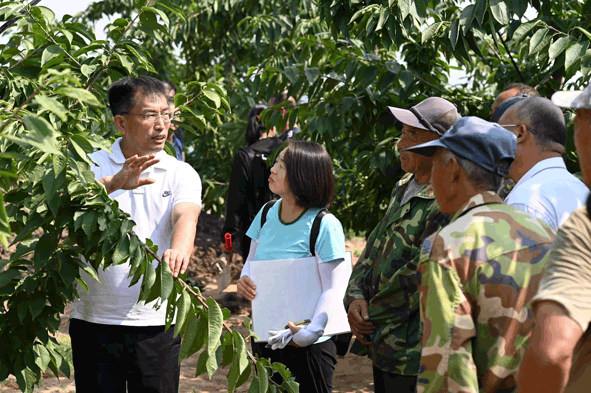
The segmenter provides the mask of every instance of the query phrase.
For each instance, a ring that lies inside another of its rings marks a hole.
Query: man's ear
[[[121,115],[116,115],[114,118],[114,123],[117,128],[122,135],[125,134],[127,123],[125,118]]]
[[[455,157],[451,156],[450,158],[449,156],[448,166],[446,169],[446,171],[448,175],[448,181],[450,181],[450,185],[454,185],[453,186],[457,185],[460,181],[463,174],[462,168],[460,166]]]
[[[515,134],[517,138],[517,142],[518,144],[522,144],[526,142],[531,136],[531,134],[525,125],[526,124],[522,124],[517,127],[515,127]]]

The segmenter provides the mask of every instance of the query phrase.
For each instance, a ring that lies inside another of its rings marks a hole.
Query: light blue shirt
[[[269,260],[299,258],[305,258],[311,256],[309,243],[311,230],[313,222],[320,209],[315,208],[307,210],[296,222],[285,225],[279,219],[279,208],[281,199],[268,210],[265,225],[261,229],[261,222],[262,208],[258,213],[246,234],[253,240],[258,242],[255,254],[254,260]],[[343,229],[339,220],[333,214],[327,214],[322,218],[316,245],[316,255],[320,258],[320,262],[343,261],[345,256],[345,239]]]
[[[575,209],[585,205],[589,192],[585,184],[568,171],[562,158],[557,157],[540,161],[521,178],[505,199],[505,203],[544,221],[556,231],[568,218]]]
[[[253,260],[272,260],[310,257],[310,236],[313,223],[320,209],[316,208],[307,210],[296,222],[285,225],[279,219],[279,210],[281,199],[268,210],[265,225],[261,229],[261,219],[263,208],[258,212],[246,234],[254,241],[258,242]],[[322,218],[315,250],[320,263],[331,262],[343,262],[345,257],[345,238],[342,225],[338,219],[332,214],[327,214]],[[328,340],[331,336],[324,335],[314,343],[319,344]]]

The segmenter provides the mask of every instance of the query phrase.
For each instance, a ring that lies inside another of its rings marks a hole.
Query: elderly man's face
[[[433,158],[402,150],[440,138],[439,136],[433,132],[426,130],[413,127],[408,125],[403,125],[403,134],[398,143],[398,147],[400,151],[400,160],[402,169],[406,172],[415,174],[418,178],[423,178],[427,175],[427,181],[431,172],[432,162]]]
[[[579,157],[579,161],[583,176],[584,182],[588,187],[591,187],[591,109],[577,109],[576,116],[573,121],[574,125],[574,137],[576,149]]]
[[[452,177],[450,171],[448,171],[449,163],[448,164],[449,157],[447,149],[438,147],[436,153],[433,157],[433,162],[431,178],[430,182],[432,186],[436,201],[440,209],[444,214],[451,215],[456,213],[454,208],[451,202],[456,199],[455,188],[450,187]]]

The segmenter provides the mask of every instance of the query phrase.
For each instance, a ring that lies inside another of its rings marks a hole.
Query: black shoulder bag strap
[[[317,214],[313,222],[312,229],[311,227],[310,242],[309,246],[310,248],[310,252],[312,256],[316,256],[315,249],[315,244],[317,240],[321,223],[322,218],[326,215],[330,213],[327,208],[322,208]]]
[[[278,201],[276,200],[272,200],[265,204],[262,209],[261,224],[261,228],[262,228],[266,221],[268,212],[273,205]]]

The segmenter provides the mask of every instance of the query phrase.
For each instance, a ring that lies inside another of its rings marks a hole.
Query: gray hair
[[[536,141],[541,147],[545,147],[554,142],[565,147],[567,136],[567,130],[564,116],[560,108],[553,104],[549,99],[541,97],[528,97],[509,109],[508,112],[512,113],[528,126]]]
[[[455,158],[458,164],[474,187],[480,190],[487,191],[491,191],[498,193],[503,184],[503,176],[492,172],[469,160],[461,157],[446,149],[447,159]],[[500,170],[508,170],[511,164],[506,161],[500,163]]]

